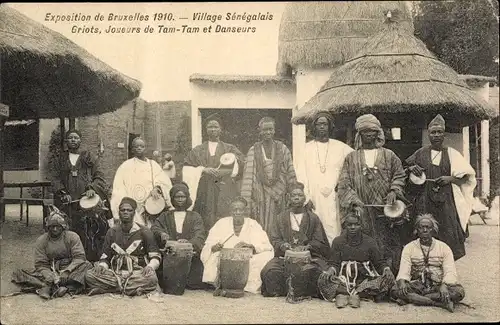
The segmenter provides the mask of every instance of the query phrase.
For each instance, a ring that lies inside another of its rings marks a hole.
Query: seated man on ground
[[[201,289],[205,288],[202,281],[203,271],[203,264],[200,259],[200,254],[206,238],[206,233],[203,221],[200,215],[194,211],[186,211],[192,204],[189,189],[186,183],[182,182],[176,184],[171,188],[170,193],[171,202],[175,210],[163,211],[154,222],[151,229],[155,236],[157,242],[160,247],[164,247],[168,241],[176,241],[180,243],[191,243],[193,246],[194,254],[191,260],[191,265],[186,287],[189,289]],[[157,272],[158,274],[160,285],[162,285],[162,268],[160,267]]]
[[[285,254],[287,250],[292,250],[296,249],[309,251],[312,259],[308,265],[303,271],[308,273],[300,277],[305,278],[306,283],[302,283],[308,296],[313,297],[320,297],[317,288],[317,282],[320,274],[328,268],[326,260],[328,259],[330,247],[322,224],[318,216],[304,207],[305,199],[303,183],[296,183],[289,186],[287,195],[290,208],[277,218],[271,230],[270,239],[273,245],[275,252],[275,256],[264,268],[261,273],[262,283],[262,294],[267,297],[287,296],[289,292],[289,287],[285,270]]]
[[[92,267],[91,263],[86,260],[85,253],[80,237],[74,232],[67,230],[68,228],[64,213],[56,208],[47,219],[47,224],[48,232],[40,236],[37,240],[35,246],[34,270],[27,271],[22,269],[15,270],[13,274],[12,281],[22,286],[22,292],[35,292],[41,297],[47,299],[64,296],[67,292],[71,294],[78,294],[82,292],[85,284],[84,280],[86,271]]]
[[[380,301],[388,294],[390,289],[395,283],[395,278],[389,266],[383,258],[382,253],[378,247],[375,240],[362,232],[361,218],[353,212],[346,216],[343,226],[345,230],[337,237],[332,242],[330,262],[332,266],[319,277],[318,284],[319,289],[324,299],[330,301],[335,300],[337,308],[343,308],[349,303],[351,307],[356,308],[360,306],[360,297],[367,298],[372,298],[376,301]]]
[[[432,215],[428,214],[424,214],[417,217],[415,224],[415,230],[419,238],[411,242],[404,247],[402,254],[400,268],[396,281],[398,282],[391,292],[392,295],[399,304],[410,303],[417,305],[432,306],[440,307],[452,312],[454,311],[454,305],[462,300],[465,295],[464,288],[459,284],[453,254],[451,248],[445,243],[432,237],[438,233],[438,223]]]
[[[155,271],[160,265],[161,257],[153,233],[149,229],[134,222],[134,216],[137,205],[135,200],[125,196],[119,205],[119,217],[120,223],[107,231],[100,261],[97,266],[87,272],[85,279],[90,290],[89,295],[108,293],[121,293],[130,296],[138,296],[153,291],[157,288],[158,282]]]
[[[248,209],[246,200],[241,197],[237,197],[232,200],[230,207],[232,216],[223,218],[217,221],[210,231],[201,254],[201,259],[204,265],[203,281],[214,285],[216,289],[213,295],[221,295],[225,294],[219,289],[219,276],[218,267],[220,255],[220,251],[224,248],[250,248],[254,251],[250,263],[248,279],[244,291],[252,293],[259,293],[261,285],[260,273],[265,264],[274,257],[273,248],[266,233],[257,221],[247,216]]]

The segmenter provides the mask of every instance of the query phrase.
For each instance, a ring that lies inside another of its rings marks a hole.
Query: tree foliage
[[[415,11],[414,23],[415,27],[415,33],[439,59],[450,66],[460,74],[471,74],[489,76],[498,76],[498,65],[495,61],[499,56],[498,21],[498,0],[461,0],[459,1],[421,1],[414,7]]]

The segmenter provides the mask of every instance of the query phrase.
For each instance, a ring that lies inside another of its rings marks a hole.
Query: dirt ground
[[[499,283],[500,253],[499,230],[498,226],[478,225],[470,226],[470,236],[466,242],[467,255],[456,263],[460,279],[466,291],[465,302],[474,308],[458,305],[454,314],[438,308],[427,308],[408,305],[402,307],[392,303],[382,303],[362,302],[361,308],[357,310],[347,308],[339,310],[331,303],[317,299],[296,304],[287,304],[283,298],[265,298],[261,296],[248,294],[242,299],[229,299],[212,296],[210,292],[198,291],[188,291],[182,296],[175,296],[158,294],[153,298],[139,297],[133,298],[109,295],[91,297],[82,296],[44,301],[35,295],[22,295],[0,298],[0,319],[2,324],[100,324],[219,323],[369,323],[382,322],[386,323],[429,322],[491,322],[500,320],[500,287]],[[35,211],[30,219],[30,226],[26,227],[24,222],[19,221],[18,212],[10,207],[8,217],[2,229],[3,239],[0,240],[1,272],[1,283],[0,292],[3,296],[18,290],[10,281],[10,275],[15,267],[28,268],[32,266],[33,247],[36,237],[42,233],[41,218]]]

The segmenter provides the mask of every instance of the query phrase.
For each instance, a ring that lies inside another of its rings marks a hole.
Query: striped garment
[[[445,283],[450,285],[458,283],[458,279],[453,254],[449,246],[445,243],[434,238],[430,247],[428,263],[428,270],[433,284]],[[404,279],[408,281],[415,280],[422,280],[422,274],[426,267],[424,256],[425,251],[426,255],[429,248],[420,245],[420,238],[411,242],[404,247],[402,254],[400,268],[397,278],[397,280]],[[421,246],[423,248],[424,252],[422,252]]]
[[[279,214],[285,207],[285,196],[287,185],[296,182],[296,176],[290,151],[282,142],[274,140],[272,154],[270,158],[265,160],[262,151],[262,143],[258,142],[248,150],[241,188],[241,194],[245,199],[253,204],[252,209],[256,215],[252,216],[258,221],[266,232],[269,233],[273,222],[273,218]]]

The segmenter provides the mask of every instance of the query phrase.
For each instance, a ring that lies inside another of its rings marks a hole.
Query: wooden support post
[[[490,151],[489,144],[489,120],[482,120],[481,123],[481,142],[480,140],[481,146],[481,173],[482,181],[481,179],[482,189],[481,188],[483,197],[487,197],[490,193],[490,164],[489,149]]]
[[[1,225],[5,220],[5,206],[3,202],[4,194],[4,169],[5,137],[5,123],[9,115],[9,106],[0,103],[0,231],[1,229]]]
[[[69,120],[69,125],[68,130],[74,130],[76,127],[75,128],[76,124],[76,119],[74,117],[70,117]]]
[[[61,136],[60,140],[60,148],[62,153],[64,151],[64,147],[65,139],[64,140],[65,134],[65,119],[64,117],[60,117],[60,132]]]

